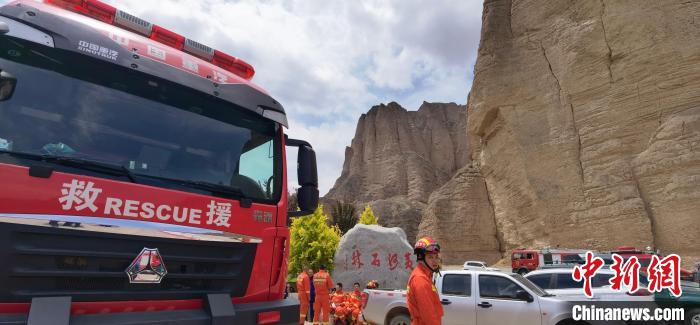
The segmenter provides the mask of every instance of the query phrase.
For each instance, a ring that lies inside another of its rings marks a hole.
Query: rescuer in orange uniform
[[[310,280],[309,276],[313,274],[313,270],[308,267],[304,267],[304,270],[298,275],[296,284],[300,306],[299,323],[302,325],[304,324],[309,308],[310,296]]]
[[[407,297],[407,303],[411,317],[411,325],[440,325],[443,314],[443,309],[438,296],[437,290],[432,280],[434,272],[439,274],[440,260],[440,247],[431,237],[425,237],[418,240],[414,247],[414,253],[417,259],[417,266],[412,272],[408,280]]]
[[[344,322],[346,313],[346,302],[347,296],[345,292],[343,291],[343,287],[342,283],[336,283],[336,291],[331,296],[331,313],[333,316],[334,320],[339,320]]]
[[[349,317],[351,320],[351,324],[355,324],[359,323],[359,316],[362,310],[362,293],[360,290],[360,285],[356,282],[353,286],[354,290],[349,294],[348,303],[350,310],[348,311]]]
[[[313,276],[315,291],[316,295],[314,305],[314,324],[318,324],[318,319],[322,317],[322,323],[329,323],[330,309],[330,291],[333,286],[333,282],[330,276],[326,271],[325,265],[321,265],[318,272]]]

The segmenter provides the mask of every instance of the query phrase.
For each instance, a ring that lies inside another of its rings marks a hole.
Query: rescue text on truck
[[[250,324],[297,323],[298,302],[283,299],[289,248],[289,216],[312,213],[319,201],[315,153],[307,141],[286,138],[287,117],[282,105],[251,80],[255,72],[250,64],[95,0],[23,0],[0,6],[0,236],[0,324],[154,324],[216,324],[223,323]],[[285,150],[289,146],[298,147],[298,203],[301,211],[287,212],[287,174]]]

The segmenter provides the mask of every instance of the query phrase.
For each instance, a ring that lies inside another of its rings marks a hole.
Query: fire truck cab
[[[21,0],[0,6],[0,245],[0,324],[60,325],[75,324],[290,324],[298,322],[298,302],[283,299],[289,248],[289,216],[310,214],[319,203],[315,154],[309,142],[286,138],[287,116],[281,104],[251,80],[256,70],[244,61],[96,0]],[[285,149],[290,146],[298,147],[298,211],[289,212]]]
[[[584,261],[584,257],[585,251],[581,250],[563,249],[545,249],[543,250],[527,249],[522,248],[520,249],[513,250],[511,257],[512,269],[513,272],[523,275],[529,272],[548,265],[577,264],[582,264]]]

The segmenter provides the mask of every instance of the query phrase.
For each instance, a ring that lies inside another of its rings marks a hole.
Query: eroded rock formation
[[[495,212],[496,224],[506,250],[519,246],[570,246],[609,249],[618,245],[655,246],[666,252],[680,253],[688,261],[700,259],[700,247],[697,240],[700,227],[700,123],[700,24],[697,20],[700,4],[695,1],[605,1],[488,0],[484,6],[482,36],[468,108],[469,113],[468,132],[472,157],[486,180]]]
[[[664,253],[680,253],[687,268],[700,258],[700,149],[700,8],[700,1],[621,1],[599,0],[567,1],[527,0],[486,0],[484,6],[481,42],[468,104],[467,134],[462,133],[461,120],[467,113],[423,107],[417,112],[407,112],[395,104],[375,107],[360,119],[353,145],[347,149],[343,174],[327,197],[354,202],[371,202],[386,225],[403,227],[411,240],[416,233],[433,235],[443,242],[448,263],[477,257],[490,261],[516,247],[565,247],[609,250],[618,246],[657,247]],[[469,158],[461,153],[469,148]]]
[[[389,227],[399,226],[406,231],[409,241],[413,241],[424,209],[432,192],[447,182],[457,170],[468,163],[468,152],[466,134],[466,107],[454,104],[425,103],[416,111],[408,111],[395,102],[387,105],[379,105],[374,107],[360,117],[352,144],[347,148],[342,174],[333,187],[325,197],[325,201],[340,201],[357,204],[360,208],[365,204],[370,204],[380,219],[380,224]]]
[[[450,264],[462,264],[467,259],[484,261],[491,264],[501,259],[502,254],[499,234],[495,222],[493,208],[489,199],[485,182],[479,171],[472,166],[465,166],[457,172],[453,178],[431,195],[420,224],[419,233],[433,236],[438,242],[442,243],[442,255],[443,263]]]

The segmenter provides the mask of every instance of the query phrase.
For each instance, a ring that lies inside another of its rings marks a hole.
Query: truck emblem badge
[[[167,273],[162,257],[157,248],[144,248],[125,271],[131,283],[160,283]]]

